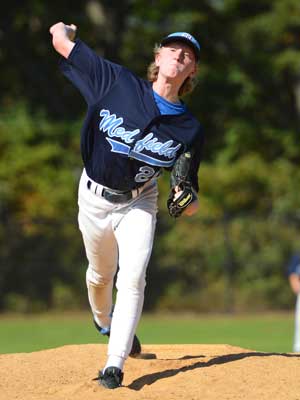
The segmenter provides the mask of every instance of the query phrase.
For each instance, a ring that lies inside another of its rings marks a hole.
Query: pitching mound
[[[128,359],[125,368],[123,387],[113,390],[105,389],[99,386],[95,378],[99,369],[103,366],[106,358],[106,345],[71,345],[54,349],[30,353],[0,355],[0,400],[18,399],[23,400],[77,400],[142,399],[169,400],[176,399],[203,400],[230,399],[257,400],[277,400],[300,399],[300,354],[263,353],[225,345],[143,345],[143,359]]]

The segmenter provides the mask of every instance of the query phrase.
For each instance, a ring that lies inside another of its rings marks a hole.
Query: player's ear
[[[191,78],[193,78],[198,74],[199,70],[199,66],[196,62],[195,65],[192,71],[189,76]]]
[[[161,57],[160,50],[155,54],[155,59],[154,61],[156,66],[159,67],[160,65],[160,61]]]

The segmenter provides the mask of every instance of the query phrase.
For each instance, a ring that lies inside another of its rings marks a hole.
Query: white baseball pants
[[[105,328],[110,327],[111,331],[108,348],[108,354],[126,359],[131,349],[133,338],[143,309],[146,270],[152,249],[156,221],[158,192],[155,180],[148,182],[140,195],[134,199],[124,204],[114,204],[95,194],[87,188],[88,177],[84,169],[80,180],[78,196],[79,213],[78,217],[79,225],[83,238],[86,253],[89,264],[86,275],[89,302],[95,320],[100,327]],[[113,315],[111,315],[112,307],[112,295],[114,278],[119,266],[116,283],[117,293]]]
[[[295,327],[294,340],[293,351],[296,352],[300,352],[300,294],[298,294],[297,297],[295,311]]]

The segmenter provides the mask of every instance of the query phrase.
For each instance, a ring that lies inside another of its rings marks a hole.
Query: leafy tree
[[[11,293],[24,296],[41,304],[51,305],[53,285],[60,280],[64,280],[76,286],[81,273],[79,269],[83,260],[80,239],[76,227],[76,204],[74,200],[79,171],[78,166],[80,162],[78,143],[78,125],[51,124],[41,112],[31,117],[23,105],[17,106],[2,113],[0,121],[0,147],[1,151],[0,164],[0,216],[1,220],[0,237],[1,244],[0,253],[1,268],[0,281],[1,298],[0,309],[6,305],[6,295]]]
[[[254,3],[244,0],[206,0],[201,2],[125,0],[119,1],[74,1],[71,10],[67,3],[29,0],[22,3],[14,1],[3,4],[0,20],[0,65],[2,78],[0,84],[0,289],[1,293],[0,308],[18,306],[28,299],[39,308],[68,301],[75,294],[81,304],[85,304],[84,281],[85,259],[76,220],[76,188],[82,164],[79,153],[79,132],[85,105],[80,95],[61,75],[57,65],[58,57],[52,47],[48,27],[61,20],[78,24],[78,35],[100,54],[125,65],[141,76],[145,76],[147,64],[152,60],[152,47],[166,34],[173,31],[188,31],[198,37],[202,47],[199,74],[199,86],[185,101],[205,127],[206,143],[200,174],[200,213],[192,218],[175,222],[167,216],[165,201],[169,189],[167,173],[161,180],[160,213],[154,251],[148,275],[146,307],[151,307],[230,310],[251,307],[287,307],[292,299],[283,270],[290,253],[299,248],[299,197],[297,191],[299,184],[299,58],[300,4],[295,0],[259,0]]]

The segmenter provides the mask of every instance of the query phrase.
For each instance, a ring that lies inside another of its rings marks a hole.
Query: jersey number
[[[140,171],[135,177],[135,181],[138,182],[145,182],[152,178],[154,176],[155,172],[156,171],[152,168],[147,166],[142,166],[144,167],[140,167],[139,171]]]

